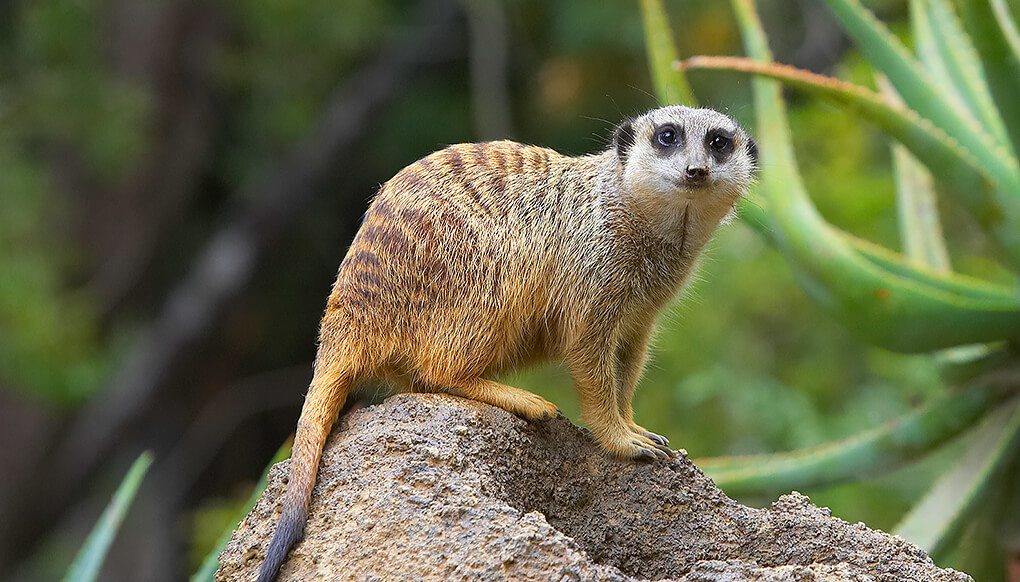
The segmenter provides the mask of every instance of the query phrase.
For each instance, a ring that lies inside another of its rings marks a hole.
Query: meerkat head
[[[718,214],[720,220],[744,193],[756,177],[758,162],[757,144],[732,118],[713,110],[673,105],[652,110],[636,118],[624,121],[614,132],[613,146],[622,165],[624,189],[646,204],[654,205],[661,212],[673,208],[693,208],[701,213]]]

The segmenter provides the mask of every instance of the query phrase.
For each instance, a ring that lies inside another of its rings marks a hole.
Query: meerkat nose
[[[694,182],[700,182],[706,180],[709,175],[709,168],[706,166],[688,166],[685,172],[684,176],[686,180]]]

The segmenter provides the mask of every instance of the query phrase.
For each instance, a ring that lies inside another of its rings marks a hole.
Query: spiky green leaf
[[[994,240],[1013,265],[1020,268],[1020,197],[991,180],[984,164],[964,149],[942,131],[921,118],[913,111],[893,103],[866,88],[783,65],[735,57],[699,57],[688,59],[677,65],[685,70],[695,68],[742,71],[776,79],[819,96],[871,120],[910,149],[913,154],[927,166],[938,179],[947,185],[951,194],[994,236]]]
[[[918,504],[912,508],[896,528],[894,532],[931,553],[936,552],[975,505],[981,494],[994,474],[1009,460],[1020,445],[1020,399],[1014,398],[988,415],[975,430],[967,449],[950,471],[942,475],[935,485]]]
[[[951,272],[949,257],[939,218],[932,174],[901,144],[893,144],[891,147],[896,188],[897,212],[900,236],[906,256],[915,263],[924,265],[940,273]],[[893,102],[898,102],[900,98],[886,78],[879,74],[877,81],[882,95]]]
[[[979,279],[956,273],[943,273],[911,261],[901,255],[869,241],[841,232],[846,242],[857,254],[875,267],[895,277],[900,277],[915,283],[926,289],[964,297],[969,300],[984,301],[998,305],[1005,309],[1020,302],[1020,289],[1001,286]]]
[[[140,455],[132,465],[113,496],[110,502],[77,554],[64,577],[64,582],[90,582],[96,579],[111,544],[130,506],[153,459],[151,452],[145,452]]]
[[[1015,157],[994,142],[992,138],[968,112],[944,97],[928,75],[918,64],[895,36],[856,0],[824,0],[872,64],[886,75],[910,108],[943,130],[983,163],[990,175],[1007,194],[1020,201],[1020,168]]]
[[[1003,122],[996,108],[985,79],[982,65],[973,44],[964,32],[962,24],[952,6],[947,0],[912,0],[911,20],[918,34],[923,37],[930,32],[930,41],[920,44],[918,48],[929,47],[925,53],[921,53],[923,63],[929,72],[933,72],[938,89],[945,95],[953,95],[995,140],[996,145],[1007,148],[1012,155],[1012,147]]]
[[[978,386],[967,390],[952,393],[886,424],[842,440],[802,450],[775,454],[697,459],[696,463],[718,486],[729,494],[772,493],[798,488],[818,487],[861,480],[898,467],[939,446],[968,428],[978,418],[1003,398],[1004,391],[988,386]]]
[[[796,165],[784,106],[777,82],[756,77],[753,84],[763,169],[760,190],[765,197],[776,245],[789,259],[803,288],[816,303],[842,322],[847,328],[875,344],[897,351],[922,351],[1007,338],[1020,334],[1020,312],[1016,301],[1002,302],[979,300],[938,290],[878,268],[855,251],[842,235],[823,220],[808,197]],[[752,3],[747,0],[733,0],[748,53],[767,62],[771,57]]]
[[[983,64],[992,96],[1004,121],[1015,152],[1020,152],[1020,77],[1020,35],[1004,0],[964,0],[959,3],[965,28],[973,41]]]

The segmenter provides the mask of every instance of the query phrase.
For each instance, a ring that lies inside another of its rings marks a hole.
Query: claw
[[[645,430],[642,434],[659,445],[668,446],[669,440],[665,437]]]
[[[645,461],[652,461],[657,459],[658,457],[655,451],[651,449],[644,448],[640,448],[638,458]]]

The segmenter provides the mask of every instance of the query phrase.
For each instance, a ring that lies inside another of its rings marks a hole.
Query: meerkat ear
[[[634,130],[630,119],[624,121],[614,130],[613,140],[613,144],[616,151],[621,162],[625,162],[630,149],[634,145],[635,137]]]
[[[755,174],[757,174],[759,170],[759,154],[758,147],[754,139],[749,136],[747,138],[747,148],[749,157],[753,160]]]

